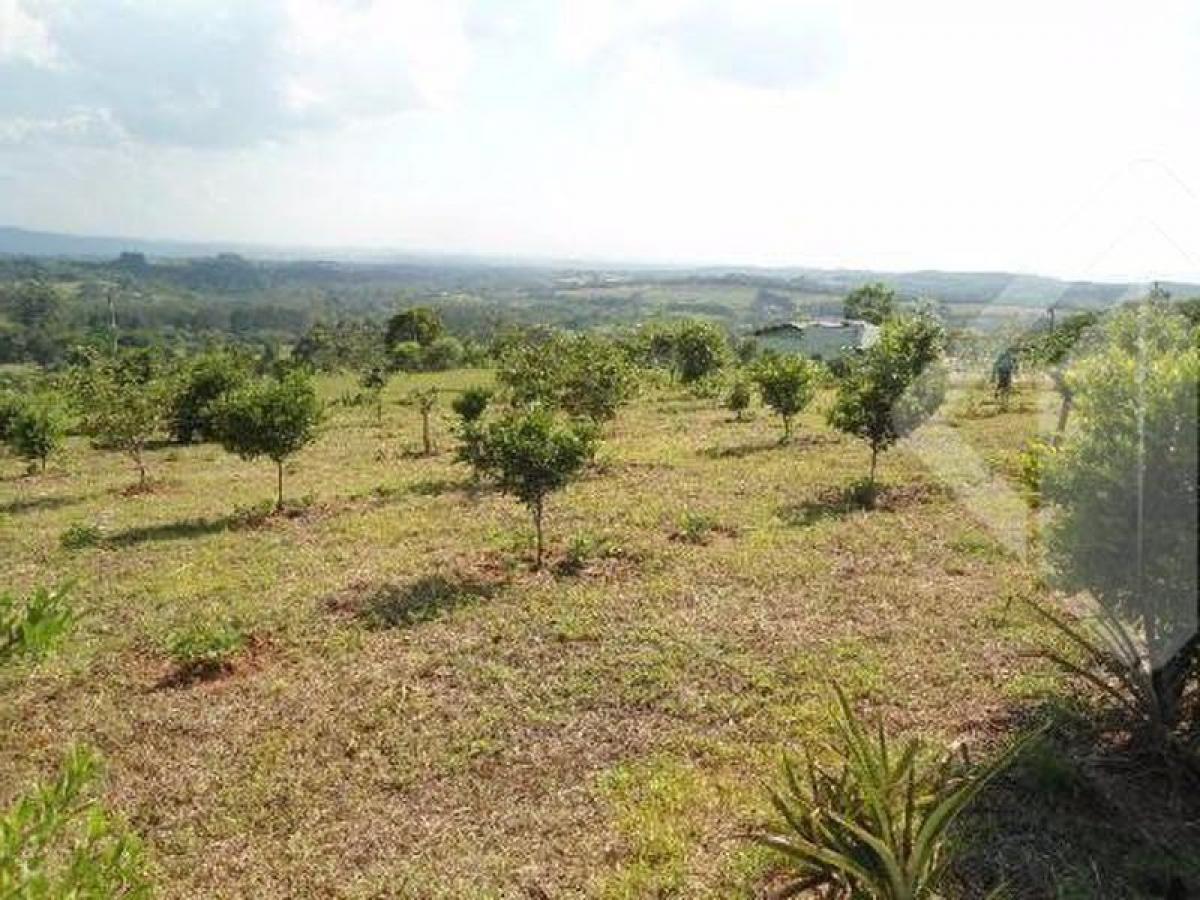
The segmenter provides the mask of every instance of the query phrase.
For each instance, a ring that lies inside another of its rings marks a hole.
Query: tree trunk
[[[275,508],[277,512],[282,511],[283,507],[283,460],[276,460],[277,470],[277,499]]]
[[[1052,446],[1058,447],[1061,443],[1073,404],[1073,395],[1066,382],[1065,377],[1061,370],[1057,370],[1052,373],[1052,378],[1055,387],[1062,397],[1055,433],[1052,440]]]
[[[141,448],[137,447],[134,451],[134,461],[139,473],[139,488],[144,490],[147,480],[147,473],[142,454]]]
[[[872,444],[871,449],[871,459],[868,483],[867,502],[867,506],[874,507],[875,501],[877,464],[879,448],[876,444]]]
[[[544,502],[541,497],[534,502],[533,511],[536,539],[535,570],[540,570],[543,562],[544,548],[543,525]]]
[[[422,411],[422,434],[424,454],[427,456],[432,455],[432,443],[430,431],[429,417],[429,413]]]
[[[784,432],[783,438],[781,442],[785,444],[789,442],[791,438],[791,416],[783,416]]]

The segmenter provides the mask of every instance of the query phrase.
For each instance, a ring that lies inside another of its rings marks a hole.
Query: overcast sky
[[[645,0],[0,0],[0,224],[95,234],[605,259],[861,267],[1013,270],[1101,278],[1200,277],[1200,2],[1086,0],[854,0],[850,2]]]

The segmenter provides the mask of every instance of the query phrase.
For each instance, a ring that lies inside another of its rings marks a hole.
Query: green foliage
[[[227,667],[233,657],[245,647],[247,640],[245,631],[235,622],[201,622],[194,623],[170,636],[167,647],[168,654],[185,675],[198,676],[214,673]]]
[[[569,414],[599,423],[614,418],[618,410],[632,398],[636,389],[636,377],[625,350],[618,342],[602,336],[587,334],[572,335],[556,334],[535,343],[527,341],[511,346],[502,356],[496,377],[515,405],[539,404],[563,410]]]
[[[795,355],[773,353],[764,355],[751,370],[751,377],[759,389],[763,402],[782,418],[784,432],[782,441],[787,442],[791,438],[793,417],[804,409],[811,400],[822,375],[822,371],[819,364]]]
[[[218,440],[226,450],[248,460],[265,456],[275,462],[277,469],[277,510],[283,507],[283,461],[298,452],[314,438],[321,415],[321,409],[310,377],[298,370],[276,378],[264,378],[249,382],[225,395],[213,406],[213,420]]]
[[[113,820],[95,800],[92,789],[99,773],[99,763],[94,753],[78,746],[70,751],[56,780],[35,787],[0,816],[0,897],[13,900],[55,900],[60,897],[75,900],[135,900],[150,897],[140,842]]]
[[[806,746],[804,764],[785,754],[781,786],[771,792],[771,802],[780,819],[780,831],[758,835],[755,840],[787,858],[796,878],[778,896],[794,896],[823,889],[824,896],[887,900],[915,900],[939,897],[950,855],[952,824],[988,783],[1009,765],[1028,740],[1018,742],[985,765],[973,768],[957,761],[951,753],[933,754],[915,739],[898,746],[888,740],[881,724],[876,735],[870,735],[839,688],[834,720],[839,742],[825,752]],[[823,764],[821,756],[831,756],[836,765]]]
[[[359,384],[367,394],[372,404],[375,408],[377,424],[382,424],[383,418],[383,392],[387,385],[391,374],[387,367],[379,363],[375,363],[366,367],[359,375]]]
[[[0,443],[7,442],[10,426],[18,414],[21,408],[21,399],[14,391],[0,390]]]
[[[76,550],[94,546],[100,543],[103,536],[100,528],[94,525],[79,523],[74,523],[65,530],[60,537],[60,546],[66,550]]]
[[[513,412],[497,421],[474,427],[461,455],[482,475],[493,479],[503,491],[512,495],[529,508],[533,517],[537,538],[536,566],[540,568],[544,553],[543,520],[545,499],[552,493],[564,487],[578,476],[593,455],[596,439],[595,427],[581,423],[559,421],[549,409],[535,408]]]
[[[41,392],[19,402],[8,420],[6,430],[6,442],[13,452],[33,465],[36,461],[44,472],[49,457],[60,449],[65,441],[69,419],[65,408],[58,395],[48,392]]]
[[[451,403],[451,407],[465,426],[476,422],[482,417],[491,401],[493,394],[491,389],[479,386],[475,386],[464,389]]]
[[[146,484],[145,448],[148,442],[165,427],[170,400],[175,392],[173,379],[157,355],[145,350],[132,350],[113,355],[102,355],[91,351],[71,372],[73,399],[80,415],[81,428],[98,446],[114,448],[126,454],[137,468],[140,485]]]
[[[1055,451],[1055,447],[1043,441],[1035,439],[1028,441],[1018,455],[1019,480],[1026,493],[1026,497],[1030,505],[1036,508],[1041,502],[1042,486],[1050,457]]]
[[[679,377],[684,384],[690,384],[716,374],[728,363],[731,354],[728,341],[724,332],[713,324],[698,320],[691,320],[681,324],[674,333],[673,352]]]
[[[837,429],[867,441],[872,451],[870,481],[874,483],[877,455],[891,446],[904,434],[916,427],[936,409],[944,395],[945,376],[941,366],[934,366],[944,347],[945,333],[940,323],[924,314],[890,318],[883,326],[878,342],[853,361],[848,371],[840,381],[834,403],[828,414],[829,423]]]
[[[410,342],[415,343],[421,347],[428,347],[445,331],[440,317],[436,311],[428,307],[413,307],[401,311],[388,320],[385,336],[385,343],[390,352],[399,344]]]
[[[383,332],[374,322],[339,321],[331,325],[316,323],[294,345],[290,359],[315,371],[332,372],[347,369],[361,369],[378,364],[386,357]]]
[[[171,400],[168,415],[168,428],[172,439],[186,445],[196,440],[211,440],[215,436],[211,406],[223,396],[248,380],[252,371],[251,359],[245,354],[227,350],[212,350],[191,358],[183,368]]]
[[[679,517],[677,536],[679,540],[685,543],[696,545],[702,545],[707,543],[710,535],[717,528],[717,521],[715,517],[708,513],[685,510]]]
[[[65,598],[65,592],[60,589],[40,589],[21,601],[9,593],[0,594],[0,667],[21,657],[37,659],[45,655],[70,627],[74,620],[74,615]]]
[[[880,282],[866,284],[856,289],[846,296],[843,306],[843,318],[861,320],[880,325],[895,313],[896,303],[895,291]]]
[[[745,410],[751,405],[752,399],[751,381],[743,375],[739,374],[733,380],[725,396],[724,404],[727,409],[734,413],[737,420],[742,421]]]
[[[1089,591],[1105,608],[1138,624],[1147,646],[1148,661],[1162,704],[1161,717],[1170,724],[1178,720],[1182,696],[1200,648],[1197,571],[1197,393],[1200,382],[1200,354],[1194,329],[1165,303],[1144,303],[1114,315],[1105,328],[1101,342],[1067,368],[1066,379],[1075,401],[1077,421],[1045,466],[1042,498],[1054,508],[1047,532],[1050,555],[1062,588]]]
[[[456,337],[449,335],[440,335],[432,340],[424,348],[421,360],[422,368],[427,371],[443,371],[454,368],[462,362],[464,355],[464,346]]]

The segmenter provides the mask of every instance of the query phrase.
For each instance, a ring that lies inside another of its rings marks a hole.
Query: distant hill
[[[665,266],[556,260],[511,259],[457,254],[408,253],[378,249],[291,247],[231,243],[171,241],[123,237],[78,235],[0,226],[0,257],[36,257],[92,261],[111,260],[126,252],[164,260],[199,259],[230,252],[265,261],[327,261],[368,266],[415,265],[431,268],[472,266],[599,274],[615,286],[623,283],[653,281],[717,281],[761,284],[780,281],[817,293],[843,294],[869,281],[884,281],[907,297],[925,297],[949,304],[986,304],[997,307],[1042,309],[1053,304],[1073,308],[1105,307],[1143,294],[1146,285],[1062,280],[1049,277],[998,272],[954,272],[936,271],[890,272],[804,268],[767,268],[728,266]],[[1163,286],[1178,297],[1200,296],[1200,285],[1164,282]]]

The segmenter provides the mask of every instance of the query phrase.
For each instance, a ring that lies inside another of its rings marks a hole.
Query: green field
[[[394,380],[382,429],[368,409],[331,406],[320,438],[287,466],[288,515],[262,516],[275,491],[272,465],[243,462],[212,445],[157,448],[151,455],[152,493],[129,494],[135,475],[125,459],[75,440],[47,473],[27,476],[18,459],[0,458],[0,531],[6,587],[19,592],[64,582],[83,617],[58,654],[32,671],[0,673],[0,803],[55,767],[70,742],[93,744],[106,759],[105,800],[144,837],[161,897],[716,898],[759,896],[776,863],[742,837],[767,817],[761,779],[772,777],[780,749],[828,732],[828,682],[836,678],[866,715],[880,715],[892,731],[960,741],[984,753],[1058,690],[1045,665],[1027,656],[1034,632],[1019,600],[1047,596],[1035,571],[998,545],[903,447],[885,455],[880,508],[847,512],[839,492],[867,468],[867,448],[823,425],[824,396],[799,422],[795,443],[779,447],[777,423],[762,409],[742,424],[712,403],[669,390],[648,392],[616,420],[588,477],[550,501],[551,567],[537,574],[527,565],[532,533],[523,508],[473,480],[455,459],[448,415],[438,424],[439,454],[419,456],[419,416],[399,401],[418,382],[451,391],[490,379],[489,372],[463,371]],[[1046,798],[1035,781],[1024,812],[997,798],[974,825],[985,845],[967,853],[963,882],[990,879],[1007,860],[1039,891],[1057,878],[1080,886],[1096,859],[1120,874],[1143,864],[1146,847],[1108,842],[1089,799]],[[182,677],[166,652],[172,636],[198,622],[234,625],[250,636],[231,669],[207,680]],[[1010,412],[964,417],[957,429],[1004,470],[1035,426],[1029,387]],[[352,379],[324,379],[326,400],[353,389]]]

